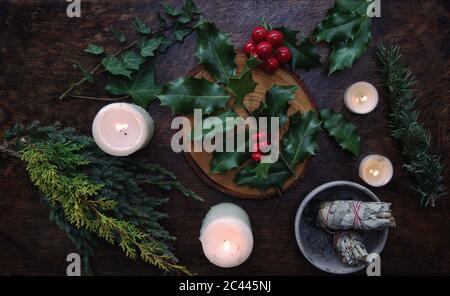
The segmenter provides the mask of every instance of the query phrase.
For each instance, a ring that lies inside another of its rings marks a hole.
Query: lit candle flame
[[[128,128],[128,124],[125,123],[125,124],[116,123],[115,126],[115,127],[118,132],[122,132],[124,130]]]
[[[224,251],[228,252],[229,251],[231,250],[231,242],[228,240],[224,240],[223,243],[223,247]]]
[[[379,170],[370,169],[369,172],[369,173],[375,177],[377,177],[379,174],[380,173]]]

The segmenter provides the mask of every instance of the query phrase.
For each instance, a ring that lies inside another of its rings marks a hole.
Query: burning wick
[[[231,247],[231,242],[228,240],[224,240],[223,243],[223,247],[224,251],[228,251],[226,252],[230,251]]]
[[[371,174],[375,177],[379,175],[379,171],[378,170],[370,169],[369,172]]]
[[[123,124],[117,123],[116,122],[115,127],[118,132],[123,132],[125,136],[126,135],[128,134],[123,130],[126,130],[128,128],[128,124]]]
[[[368,99],[368,97],[364,95],[363,95],[357,98],[358,103],[359,102],[363,102],[363,103],[367,101]]]

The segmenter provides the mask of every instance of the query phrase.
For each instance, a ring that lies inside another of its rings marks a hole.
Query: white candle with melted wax
[[[373,154],[365,157],[361,162],[359,168],[359,176],[368,184],[374,187],[380,187],[385,185],[392,179],[393,173],[393,166],[390,160],[384,156],[375,154]]]
[[[92,126],[93,137],[97,145],[105,152],[111,155],[118,156],[126,156],[131,154],[144,147],[149,142],[153,135],[155,127],[152,117],[142,108],[134,104],[122,103],[113,103],[104,107],[97,113]]]
[[[253,235],[251,229],[249,217],[241,207],[231,203],[221,203],[211,208],[203,220],[202,226],[200,232],[200,239],[204,253],[208,260],[215,265],[224,268],[229,268],[237,266],[247,260],[251,253],[253,248]]]
[[[344,97],[344,102],[347,108],[351,111],[358,114],[365,114],[370,112],[374,110],[378,103],[379,98],[377,90],[373,85],[367,82],[358,82],[350,86],[346,91]]]

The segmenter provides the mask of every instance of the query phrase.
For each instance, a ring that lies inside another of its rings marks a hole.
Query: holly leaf
[[[354,39],[342,42],[337,45],[333,50],[330,55],[329,62],[330,60],[330,66],[329,75],[339,70],[350,68],[355,60],[361,56],[367,49],[370,41],[372,39],[371,26],[371,19],[366,17],[362,22],[357,32],[354,36]]]
[[[289,102],[294,98],[295,92],[297,90],[297,86],[285,86],[273,85],[271,89],[266,92],[266,97],[265,101],[261,102],[260,107],[252,112],[252,115],[256,117],[268,117],[268,127],[270,127],[270,117],[278,117],[279,121],[280,127],[287,122],[288,118],[286,114],[289,106]]]
[[[78,62],[74,62],[74,64],[72,64],[73,68],[77,69],[81,71],[86,81],[87,81],[91,83],[95,82],[94,81],[94,79],[93,75],[80,64]]]
[[[333,47],[329,60],[330,68],[329,73],[330,75],[336,71],[351,67],[354,61],[362,55],[367,50],[369,43],[372,38],[371,29],[371,19],[367,14],[367,10],[372,1],[360,0],[337,0],[333,8],[329,9],[326,17],[315,29],[313,34],[316,41],[325,41],[331,44]]]
[[[257,85],[257,84],[253,79],[252,73],[252,69],[261,63],[258,59],[253,57],[247,60],[244,68],[239,75],[231,77],[229,81],[228,90],[232,92],[235,97],[235,105],[242,107],[243,105],[243,100],[245,96],[254,91]]]
[[[104,48],[102,46],[93,44],[89,44],[85,50],[83,51],[89,53],[96,55],[102,54],[104,52]]]
[[[234,128],[236,125],[229,123],[234,123],[234,120],[239,116],[231,109],[229,109],[217,115],[215,115],[219,120],[221,123],[222,128],[223,126],[223,133],[226,133]],[[214,136],[218,133],[214,133],[214,128],[203,128],[203,126],[199,124],[196,124],[193,131],[190,136],[191,140],[200,140],[206,137],[209,138],[215,137]]]
[[[321,123],[314,111],[307,111],[309,112],[301,113],[297,112],[290,117],[290,122],[289,129],[282,139],[281,143],[284,157],[293,168],[297,164],[304,161],[308,157],[314,155],[317,148],[317,136],[321,129],[320,127]]]
[[[162,87],[155,84],[155,73],[154,68],[151,64],[147,66],[142,68],[141,70],[134,73],[131,80],[125,78],[120,76],[110,76],[108,84],[105,89],[114,95],[130,95],[133,100],[133,102],[142,107],[147,108],[150,102],[154,100],[161,91]]]
[[[188,36],[193,30],[192,28],[185,24],[181,22],[177,21],[175,24],[174,29],[174,35],[176,40],[182,42],[186,36]]]
[[[293,69],[300,68],[308,70],[311,68],[321,65],[320,58],[319,54],[317,53],[315,45],[310,42],[308,38],[302,38],[299,46],[296,36],[299,33],[296,31],[285,27],[281,27],[276,29],[283,33],[284,37],[284,45],[290,49],[292,56],[292,58],[289,64]]]
[[[198,79],[189,77],[187,78],[181,78],[165,86],[162,93],[158,96],[162,104],[171,108],[174,113],[189,114],[193,113],[194,109],[197,108],[202,109],[203,113],[207,115],[216,112],[220,109],[225,107],[227,102],[230,97],[225,90],[216,83],[209,82],[205,79]]]
[[[173,6],[165,2],[161,2],[161,4],[164,10],[168,15],[173,16],[177,16],[181,14],[182,12]]]
[[[333,14],[323,21],[316,27],[314,31],[314,35],[317,41],[324,41],[335,44],[341,41],[352,39],[354,32],[356,32],[360,26],[363,19],[360,15],[350,12],[352,13],[345,13]]]
[[[259,164],[252,163],[242,168],[236,175],[234,179],[234,182],[239,185],[243,185],[258,189],[264,191],[272,187],[277,187],[281,188],[286,180],[292,175],[282,161],[279,160],[273,164],[271,164],[267,172],[265,173],[266,167]]]
[[[132,50],[128,50],[121,55],[121,58],[123,63],[128,69],[133,70],[138,70],[141,64],[145,63],[145,59],[141,57],[141,56],[137,54]]]
[[[367,11],[369,4],[370,6],[371,1],[357,0],[336,0],[335,4],[332,8],[328,10],[328,15],[336,14],[344,12],[353,12],[359,14],[360,16],[364,16],[367,15]]]
[[[268,177],[269,170],[273,164],[274,163],[259,163],[255,168],[255,174],[256,178],[263,179],[267,179]]]
[[[142,57],[148,57],[156,55],[154,54],[155,50],[157,50],[161,44],[164,38],[164,36],[160,36],[160,37],[150,39],[146,38],[141,39],[138,43],[138,48],[140,49],[140,53]]]
[[[126,39],[123,33],[115,28],[116,27],[112,27],[111,31],[116,39],[121,43],[123,43],[127,40]]]
[[[230,42],[227,34],[220,31],[215,27],[214,23],[201,19],[195,27],[198,35],[197,42],[196,56],[205,67],[208,72],[218,81],[228,85],[230,77],[234,76],[236,74],[235,55],[234,47]]]
[[[356,156],[360,155],[361,149],[361,140],[357,133],[356,127],[350,122],[345,119],[342,114],[336,112],[331,110],[321,110],[320,114],[323,121],[323,126],[328,132],[331,136],[335,138],[338,144],[344,149],[349,151]]]
[[[134,29],[139,33],[147,35],[151,33],[151,28],[144,23],[139,17],[135,16],[135,18],[133,24]]]
[[[214,152],[210,163],[211,167],[210,173],[215,174],[221,174],[226,172],[234,168],[241,166],[245,161],[249,159],[251,154],[248,149],[249,143],[248,137],[242,145],[238,147],[235,140],[235,148],[233,152]],[[238,152],[238,148],[241,151],[246,151],[244,152]]]
[[[111,74],[116,75],[120,75],[125,76],[131,79],[131,75],[132,71],[129,70],[124,63],[114,56],[108,56],[102,59],[102,64],[107,71]]]

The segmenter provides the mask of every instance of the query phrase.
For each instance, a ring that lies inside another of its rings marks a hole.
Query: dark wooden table
[[[328,77],[325,67],[296,73],[306,83],[320,108],[331,108],[344,113],[358,128],[364,144],[361,157],[356,159],[341,150],[323,134],[320,138],[320,148],[304,178],[297,186],[281,198],[265,201],[238,200],[224,195],[205,184],[193,173],[181,155],[170,151],[170,139],[174,131],[169,128],[172,116],[168,109],[153,104],[149,111],[156,121],[157,131],[150,145],[140,153],[176,172],[180,180],[195,190],[207,200],[203,203],[187,200],[176,193],[170,194],[171,202],[163,208],[170,214],[170,222],[165,225],[179,239],[175,244],[176,252],[183,263],[201,275],[315,275],[323,273],[307,262],[298,249],[294,234],[294,219],[297,208],[307,193],[320,184],[335,180],[361,181],[356,174],[360,158],[369,153],[382,153],[393,161],[395,173],[392,182],[382,188],[372,188],[383,201],[392,202],[398,228],[392,230],[382,256],[382,274],[450,274],[450,197],[439,200],[436,208],[420,208],[408,187],[409,178],[401,168],[403,160],[400,144],[390,137],[387,123],[388,99],[383,95],[377,109],[368,115],[362,116],[352,114],[344,108],[342,97],[347,86],[361,80],[377,83],[377,69],[374,49],[377,42],[388,44],[400,43],[404,57],[418,78],[417,90],[421,119],[435,137],[436,152],[441,153],[446,164],[450,163],[449,113],[450,109],[450,6],[448,0],[410,1],[382,1],[382,17],[374,20],[374,37],[369,50],[351,69]],[[0,137],[12,123],[39,120],[46,124],[59,121],[89,136],[93,117],[105,103],[68,99],[60,102],[57,98],[80,75],[70,66],[73,59],[94,66],[93,58],[81,52],[89,42],[105,44],[109,51],[115,45],[108,30],[113,26],[131,34],[130,24],[135,14],[156,27],[154,13],[158,8],[158,1],[82,1],[82,18],[69,18],[65,15],[66,1],[0,1]],[[28,179],[23,164],[18,160],[0,155],[0,275],[65,275],[66,255],[76,249],[59,229],[49,221],[46,206],[40,201],[38,192]],[[261,16],[274,25],[287,25],[308,35],[333,4],[333,0],[313,1],[217,1],[197,0],[207,18],[214,21],[219,28],[230,33],[234,46],[242,46]],[[256,246],[249,261],[234,269],[221,269],[209,264],[203,255],[198,237],[202,218],[211,206],[229,200],[244,207],[251,218]],[[92,262],[94,271],[99,275],[139,275],[160,273],[151,266],[125,258],[117,248],[101,243]],[[194,55],[195,36],[190,36],[185,43],[176,45],[155,61],[159,83],[165,83],[184,75],[198,63]],[[100,87],[85,89],[92,94],[105,95]],[[447,168],[444,177],[448,186],[449,172]]]

